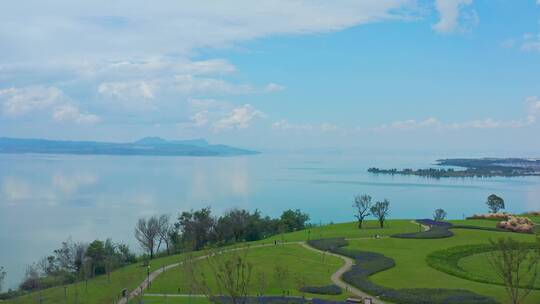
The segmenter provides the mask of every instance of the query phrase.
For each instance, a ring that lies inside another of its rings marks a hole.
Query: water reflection
[[[356,193],[369,193],[376,199],[388,198],[391,202],[391,214],[393,218],[429,217],[435,208],[445,208],[451,218],[460,218],[465,214],[484,211],[487,194],[496,193],[506,198],[510,211],[540,210],[540,178],[444,179],[438,180],[409,176],[376,176],[365,173],[368,167],[427,167],[438,157],[413,157],[400,159],[395,157],[371,156],[264,155],[230,158],[81,156],[0,155],[0,242],[5,245],[0,252],[0,265],[6,266],[9,274],[9,286],[13,287],[20,279],[26,265],[49,253],[70,236],[76,241],[111,238],[124,241],[137,249],[133,236],[133,227],[138,217],[163,213],[175,215],[180,211],[210,206],[216,214],[234,207],[258,209],[265,214],[276,216],[286,208],[299,208],[309,213],[314,222],[346,221],[352,220],[351,199]]]

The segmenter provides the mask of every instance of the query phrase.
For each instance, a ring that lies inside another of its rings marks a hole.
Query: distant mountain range
[[[95,142],[93,141],[68,141],[37,139],[10,138],[0,137],[0,153],[30,153],[53,154],[69,154],[122,155],[145,155],[168,156],[229,156],[258,154],[259,152],[232,147],[230,146],[209,144],[205,139],[181,140],[166,140],[159,137],[146,137],[134,142],[126,143]]]

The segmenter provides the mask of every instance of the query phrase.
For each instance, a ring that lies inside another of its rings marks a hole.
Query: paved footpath
[[[284,243],[278,243],[278,245],[289,245],[293,244],[300,245],[307,249],[314,251],[331,255],[342,259],[346,263],[330,277],[333,283],[360,298],[372,298],[372,304],[384,304],[384,302],[376,298],[372,297],[342,280],[342,275],[346,272],[351,269],[355,262],[350,258],[336,254],[319,250],[308,245],[304,242],[286,242]],[[150,273],[149,277],[142,282],[136,289],[130,292],[128,298],[121,298],[116,304],[127,304],[129,300],[133,299],[139,296],[142,292],[148,288],[148,285],[164,272],[176,267],[182,265],[182,262],[178,262],[160,268]],[[255,245],[252,246],[238,247],[231,249],[220,251],[224,253],[255,248],[277,246],[273,243],[269,243],[265,244]],[[363,238],[352,238],[346,240],[351,240],[374,239],[371,237],[367,237]],[[201,260],[206,258],[210,255],[205,255],[196,258],[193,260]],[[190,296],[188,295],[175,295],[171,294],[170,296]]]

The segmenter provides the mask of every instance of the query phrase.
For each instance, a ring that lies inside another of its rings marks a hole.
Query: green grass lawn
[[[489,238],[506,237],[510,235],[506,233],[464,229],[452,229],[455,235],[451,238],[435,239],[401,239],[389,238],[385,239],[350,241],[350,247],[363,250],[378,252],[394,259],[396,263],[396,267],[369,277],[374,283],[393,288],[434,288],[465,289],[494,298],[505,304],[508,300],[504,287],[496,285],[475,282],[459,278],[436,270],[427,265],[425,256],[434,251],[461,245],[488,243]],[[510,234],[515,239],[530,241],[534,240],[534,235],[518,234]],[[527,303],[538,303],[540,299],[540,292],[536,291],[529,296]]]
[[[277,235],[265,240],[256,242],[257,243],[264,242],[262,243],[273,242],[274,240],[287,242],[296,241],[306,241],[310,239],[315,239],[339,237],[352,238],[368,238],[377,235],[384,236],[398,233],[415,232],[419,231],[419,225],[414,223],[410,220],[392,220],[387,222],[387,226],[384,228],[380,228],[378,222],[373,220],[364,221],[363,229],[359,230],[356,222],[352,222],[326,225],[321,227],[316,227],[304,230],[281,235]]]
[[[496,228],[497,223],[501,221],[497,220],[492,220],[476,219],[472,219],[470,220],[450,220],[449,222],[456,225],[464,225],[480,227],[485,228]]]
[[[489,253],[480,253],[482,254],[477,254],[466,257],[459,260],[458,266],[464,270],[468,272],[473,273],[477,276],[483,277],[490,281],[502,283],[502,280],[496,273],[490,265],[488,261]],[[540,288],[540,277],[537,277],[535,281],[535,288]],[[526,269],[524,268],[531,264],[524,264],[522,269]],[[537,271],[540,271],[540,265],[537,265]]]
[[[342,259],[325,254],[318,253],[305,248],[299,245],[279,245],[249,249],[247,256],[248,261],[253,265],[252,276],[252,287],[248,294],[256,295],[258,290],[257,285],[259,274],[262,273],[266,276],[267,286],[264,290],[264,294],[269,295],[280,295],[284,293],[300,296],[303,294],[298,290],[301,285],[298,281],[304,281],[306,286],[322,286],[332,284],[330,277],[343,263]],[[178,267],[163,274],[154,281],[151,288],[147,293],[190,294],[189,282],[182,267]],[[282,265],[287,269],[288,275],[284,280],[278,280],[274,275],[276,265]],[[204,272],[207,277],[212,277],[213,273],[209,267],[206,261],[199,261],[195,263]],[[211,287],[215,289],[215,282],[210,279]],[[346,294],[341,296],[333,297],[341,299],[346,297]],[[313,295],[305,295],[310,297]]]

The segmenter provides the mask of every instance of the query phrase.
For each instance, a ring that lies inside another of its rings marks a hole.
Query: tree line
[[[23,279],[19,286],[20,292],[39,290],[55,286],[69,284],[82,281],[85,281],[98,275],[106,274],[110,283],[110,275],[113,270],[126,265],[136,262],[136,256],[126,244],[113,242],[110,238],[104,241],[99,240],[95,240],[90,243],[80,242],[75,242],[69,239],[62,243],[58,249],[54,250],[52,254],[41,258],[38,262],[28,265]]]
[[[260,240],[278,234],[305,229],[308,225],[309,215],[298,209],[294,210],[290,209],[283,212],[280,217],[276,218],[261,215],[260,211],[256,210],[252,212],[242,209],[232,209],[219,216],[213,216],[210,206],[202,209],[181,212],[173,223],[169,215],[153,216],[138,219],[135,229],[135,237],[149,259],[153,259],[158,254],[168,254],[198,250],[211,246],[222,246],[239,242],[247,242]]]

